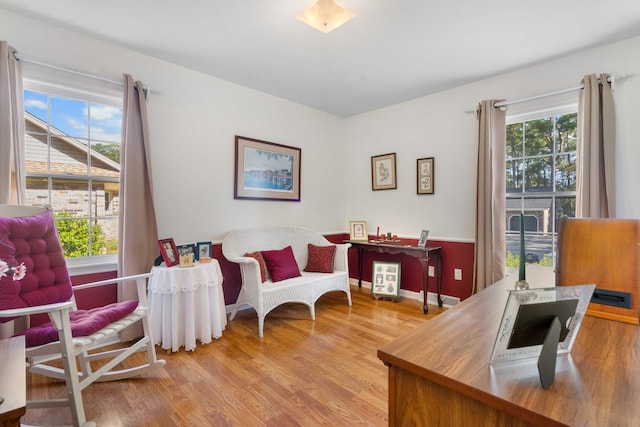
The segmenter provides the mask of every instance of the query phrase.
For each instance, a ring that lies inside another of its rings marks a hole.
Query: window
[[[520,248],[519,239],[520,225],[519,216],[522,211],[525,217],[526,259],[527,263],[540,263],[546,265],[555,265],[556,239],[559,220],[562,216],[574,217],[576,202],[576,146],[577,112],[564,112],[541,117],[508,121],[506,128],[506,228],[507,266],[517,266]]]
[[[27,204],[52,207],[63,248],[67,258],[89,257],[118,253],[118,213],[122,108],[120,100],[95,101],[96,97],[84,92],[72,93],[67,89],[57,91],[56,86],[39,86],[25,82],[25,129],[26,155],[25,159]]]

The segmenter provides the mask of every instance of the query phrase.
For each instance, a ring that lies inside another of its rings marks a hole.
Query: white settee
[[[223,255],[230,261],[239,264],[242,277],[242,286],[237,300],[229,319],[233,320],[239,308],[245,304],[254,308],[258,317],[258,337],[263,338],[264,319],[269,312],[278,306],[290,302],[303,303],[309,307],[311,319],[315,320],[315,302],[321,296],[330,291],[342,291],[346,293],[349,307],[352,303],[350,291],[347,255],[350,244],[335,244],[336,248],[333,273],[304,272],[308,259],[308,243],[318,246],[334,245],[320,234],[307,228],[288,226],[278,226],[237,230],[229,233],[225,237],[222,244]],[[255,258],[243,256],[247,253],[259,251],[282,249],[290,245],[302,276],[299,276],[272,283],[270,276],[266,282],[262,283],[259,263]]]

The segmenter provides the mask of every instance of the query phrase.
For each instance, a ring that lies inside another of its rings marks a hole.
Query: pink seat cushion
[[[72,333],[72,337],[77,337],[88,336],[94,333],[113,322],[122,318],[134,311],[138,305],[138,300],[129,300],[87,310],[80,310],[71,312],[70,317]],[[26,347],[32,347],[58,341],[58,333],[51,322],[28,329],[17,335],[25,335]]]
[[[51,212],[47,211],[36,215],[15,218],[7,217],[0,217],[0,259],[15,267],[23,263],[26,268],[26,274],[24,278],[15,282],[10,276],[0,277],[0,310],[30,307],[66,301],[70,299],[72,295],[71,281],[68,274],[63,251],[59,241]],[[0,322],[11,320],[4,317]]]
[[[301,276],[301,274],[293,253],[291,245],[281,250],[270,250],[261,252],[271,277],[272,282],[276,282],[295,277]]]

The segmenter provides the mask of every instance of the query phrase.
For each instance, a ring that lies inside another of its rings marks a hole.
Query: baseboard
[[[423,291],[418,292],[401,289],[400,292],[400,297],[403,297],[423,302]],[[443,303],[443,307],[450,308],[460,303],[460,298],[441,294],[441,296]],[[427,299],[427,303],[433,305],[438,305],[437,300],[437,294],[432,292],[428,292]],[[362,281],[362,287],[364,288],[371,289],[371,282]],[[350,286],[358,286],[358,280],[354,278],[350,279]]]

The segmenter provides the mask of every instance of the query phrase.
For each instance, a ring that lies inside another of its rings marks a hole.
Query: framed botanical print
[[[395,189],[397,188],[396,177],[396,153],[388,153],[390,154],[379,155],[371,157],[372,190],[378,190]]]
[[[417,194],[434,194],[434,157],[425,158],[417,159]]]

